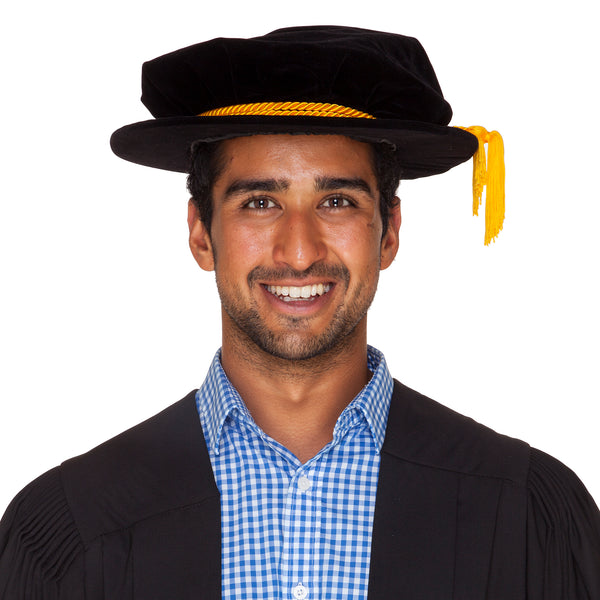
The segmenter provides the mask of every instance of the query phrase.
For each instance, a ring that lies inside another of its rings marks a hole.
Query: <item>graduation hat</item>
[[[189,170],[190,150],[194,144],[257,134],[338,134],[364,141],[390,144],[399,156],[403,180],[442,173],[476,155],[478,162],[474,175],[474,194],[479,193],[478,208],[483,186],[487,182],[486,157],[480,153],[490,135],[482,128],[471,128],[472,133],[461,128],[448,127],[453,112],[444,97],[432,66],[421,44],[414,38],[395,34],[341,26],[309,26],[280,29],[263,36],[248,39],[218,38],[181,49],[144,63],[142,70],[142,101],[155,118],[119,128],[111,137],[111,147],[119,157],[142,165],[182,172]]]

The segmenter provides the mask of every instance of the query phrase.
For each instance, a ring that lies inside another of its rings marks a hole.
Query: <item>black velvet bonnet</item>
[[[445,99],[425,51],[416,39],[400,35],[339,26],[311,26],[281,29],[260,37],[245,39],[218,38],[181,49],[144,63],[142,70],[142,101],[155,118],[120,128],[111,136],[111,147],[118,156],[138,164],[181,172],[188,171],[190,149],[195,142],[210,141],[257,134],[339,134],[366,141],[390,143],[400,155],[404,178],[409,179],[441,173],[469,159],[478,147],[477,138],[466,131],[447,126],[452,116],[451,107]],[[198,116],[208,111],[242,105],[245,113]],[[331,110],[356,116],[316,116]],[[276,115],[265,109],[265,102],[279,110]]]

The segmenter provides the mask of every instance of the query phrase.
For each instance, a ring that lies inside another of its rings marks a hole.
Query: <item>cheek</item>
[[[226,228],[216,228],[213,232],[213,243],[216,248],[216,254],[218,258],[218,262],[227,266],[228,271],[234,272],[237,270],[247,270],[247,265],[254,266],[263,258],[268,247],[269,236],[264,232],[259,232],[255,229],[246,227],[239,225],[232,224]]]
[[[330,232],[329,237],[329,245],[337,255],[349,268],[353,265],[357,268],[362,269],[376,269],[379,263],[380,249],[380,229],[374,224],[370,223],[364,224],[365,223],[356,226],[342,227]]]

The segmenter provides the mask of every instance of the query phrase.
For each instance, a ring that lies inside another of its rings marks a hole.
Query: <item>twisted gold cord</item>
[[[234,105],[210,110],[199,114],[198,116],[233,116],[240,115],[297,116],[338,117],[375,119],[375,117],[367,113],[351,108],[335,104],[328,103],[306,102],[295,102],[288,101],[284,102],[264,102]]]

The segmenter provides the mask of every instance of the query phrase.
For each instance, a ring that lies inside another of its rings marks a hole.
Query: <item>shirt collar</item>
[[[204,382],[196,395],[196,404],[204,429],[207,444],[217,455],[224,425],[229,416],[253,423],[252,417],[239,394],[227,377],[221,365],[219,349],[215,355]],[[368,367],[372,374],[370,381],[352,401],[341,414],[335,426],[334,435],[350,423],[352,416],[357,413],[365,420],[373,439],[377,452],[380,452],[384,440],[388,414],[393,388],[393,380],[389,371],[383,353],[369,345],[367,349]]]
[[[203,384],[196,394],[196,404],[203,426],[207,444],[218,455],[223,427],[229,415],[236,412],[243,418],[251,419],[250,414],[237,391],[227,377],[222,367],[220,359],[221,352],[219,348],[214,357]]]
[[[367,346],[367,365],[373,376],[368,383],[346,408],[339,417],[336,428],[342,423],[346,415],[354,411],[358,411],[366,421],[373,439],[377,452],[380,452],[384,440],[390,403],[393,390],[393,380],[383,354],[374,347]]]

